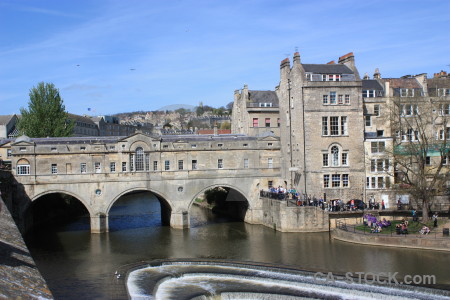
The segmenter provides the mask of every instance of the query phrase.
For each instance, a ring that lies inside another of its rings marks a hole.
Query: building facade
[[[247,85],[240,91],[235,91],[232,128],[233,132],[259,136],[265,132],[271,132],[280,137],[281,149],[282,178],[287,188],[294,188],[302,193],[319,198],[350,200],[361,199],[367,203],[371,201],[379,203],[384,202],[387,208],[395,206],[399,199],[406,204],[409,200],[408,194],[399,191],[396,165],[392,150],[404,143],[418,142],[417,129],[410,128],[398,130],[392,114],[396,106],[403,111],[397,116],[405,122],[409,117],[418,113],[418,106],[428,107],[433,103],[437,104],[434,113],[440,115],[427,126],[428,135],[436,136],[436,140],[442,140],[450,135],[450,126],[445,117],[450,113],[450,80],[445,72],[437,73],[431,80],[424,74],[399,78],[382,78],[378,68],[371,79],[367,74],[361,79],[356,67],[353,53],[349,53],[339,58],[338,63],[333,61],[326,64],[305,64],[301,62],[299,53],[294,53],[293,65],[288,58],[282,61],[280,67],[280,82],[274,91],[249,91]],[[277,120],[276,130],[261,125],[261,120]],[[430,166],[439,161],[440,155],[430,153]],[[411,99],[419,99],[421,104],[412,104]],[[444,156],[444,169],[449,164]]]

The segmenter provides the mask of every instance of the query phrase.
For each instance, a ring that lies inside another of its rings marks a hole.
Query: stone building
[[[18,120],[18,118],[15,114],[13,115],[0,115],[0,139],[4,138],[13,137],[16,131],[16,124]]]
[[[282,178],[287,188],[294,187],[302,193],[330,199],[337,198],[347,201],[354,198],[361,199],[367,203],[371,200],[379,203],[383,200],[387,208],[395,206],[399,199],[405,203],[409,203],[409,196],[397,188],[395,163],[391,154],[395,146],[416,141],[414,129],[396,130],[391,116],[396,102],[404,112],[400,115],[402,119],[415,114],[418,106],[429,107],[433,103],[438,103],[433,113],[441,116],[425,131],[436,135],[436,140],[441,140],[450,135],[450,125],[443,118],[450,115],[450,79],[444,71],[435,74],[434,78],[428,80],[426,74],[410,75],[399,78],[382,78],[377,68],[372,79],[366,74],[362,80],[356,67],[353,52],[339,58],[338,63],[333,61],[326,64],[305,64],[301,62],[299,53],[295,53],[292,66],[288,58],[282,61],[280,67],[280,84],[272,91],[250,91],[246,85],[241,91],[235,91],[232,131],[256,136],[269,129],[259,124],[267,118],[277,120],[278,130],[271,130],[280,137],[281,145]],[[438,163],[439,155],[430,153],[430,163]],[[412,99],[419,99],[420,104],[411,104]],[[445,167],[449,164],[450,159],[443,158]]]

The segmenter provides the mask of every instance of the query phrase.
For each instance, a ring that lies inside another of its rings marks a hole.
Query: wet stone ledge
[[[45,281],[41,275],[34,262],[17,227],[3,201],[0,196],[0,204],[1,208],[0,215],[0,299],[54,299]]]

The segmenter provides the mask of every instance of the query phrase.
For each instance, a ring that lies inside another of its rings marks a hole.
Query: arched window
[[[135,167],[136,171],[144,171],[144,152],[142,147],[138,147],[137,149],[136,147],[135,163]]]
[[[30,173],[30,163],[25,159],[21,159],[17,162],[16,167],[16,171],[17,175],[29,175]]]
[[[339,148],[337,146],[333,146],[331,149],[331,162],[332,166],[339,166]]]

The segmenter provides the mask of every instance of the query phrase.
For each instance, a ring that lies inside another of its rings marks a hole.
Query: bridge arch
[[[128,189],[121,192],[113,198],[106,209],[106,214],[108,214],[115,202],[123,196],[133,192],[149,192],[154,194],[160,201],[163,199],[170,208],[172,210],[174,206],[173,205],[169,199],[168,196],[161,192],[154,189],[150,189],[146,187],[134,187],[129,189]]]
[[[215,203],[216,204],[211,211],[235,219],[242,221],[246,221],[247,212],[251,209],[251,202],[248,195],[240,188],[232,184],[224,183],[215,183],[202,188],[190,201],[188,207],[188,212],[190,211],[195,200],[198,196],[207,191],[218,187],[223,188],[227,188],[228,190],[225,200],[221,200]]]
[[[65,190],[48,190],[35,195],[32,197],[30,202],[29,205],[34,202],[38,199],[46,195],[53,194],[66,194],[80,201],[87,210],[92,217],[94,213],[91,206],[89,202],[88,202],[79,195],[73,192]]]
[[[212,184],[207,186],[203,188],[197,193],[194,196],[190,201],[188,206],[188,210],[190,210],[196,198],[198,198],[199,195],[203,194],[208,190],[213,189],[217,187],[226,187],[234,190],[240,193],[242,196],[247,202],[249,206],[250,209],[251,205],[251,201],[249,201],[248,196],[248,195],[238,187],[237,187],[234,185],[223,183],[224,184],[217,183],[216,184]]]
[[[31,229],[41,225],[55,224],[59,224],[61,225],[67,222],[68,218],[71,219],[74,217],[79,218],[79,217],[88,216],[91,221],[94,213],[91,206],[85,199],[78,194],[73,192],[61,189],[56,189],[52,190],[48,190],[37,194],[30,198],[30,200],[24,208],[24,231],[27,232]],[[88,225],[92,228],[92,222]],[[51,195],[55,195],[55,197],[51,197]],[[70,199],[66,197],[70,195]]]

